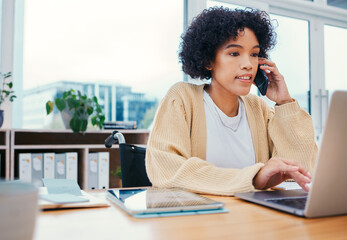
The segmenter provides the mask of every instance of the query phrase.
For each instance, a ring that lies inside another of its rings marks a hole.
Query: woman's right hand
[[[311,181],[311,174],[307,171],[295,161],[276,157],[270,159],[259,171],[253,179],[253,184],[256,189],[265,189],[273,187],[288,179],[292,179],[296,181],[305,191],[309,192],[309,185],[308,185]]]

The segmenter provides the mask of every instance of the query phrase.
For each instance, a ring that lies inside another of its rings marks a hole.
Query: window
[[[45,113],[45,102],[52,99],[59,92],[73,88],[97,96],[104,109],[107,121],[137,121],[138,128],[147,128],[154,116],[153,110],[172,84],[183,79],[183,75],[178,59],[178,52],[181,35],[183,31],[183,1],[175,1],[163,2],[159,0],[150,0],[146,1],[136,0],[131,2],[116,0],[32,0],[25,1],[24,12],[23,78],[24,97],[23,105],[23,116],[17,116],[23,119],[23,128],[59,128],[63,126],[59,119],[54,122],[54,117],[47,117]]]
[[[347,29],[326,25],[324,27],[324,41],[325,49],[324,47],[325,55],[325,69],[326,87],[329,91],[331,96],[333,91],[338,89],[343,90],[347,90],[347,86],[346,67],[347,45],[346,47],[347,39]]]
[[[274,14],[271,14],[271,18],[276,19],[278,23],[278,27],[276,28],[277,36],[277,44],[270,54],[271,59],[275,62],[280,72],[285,78],[287,86],[292,97],[296,99],[305,110],[309,112],[309,100],[310,78],[309,74],[310,70],[309,63],[309,23],[308,21],[295,18],[282,16]]]
[[[327,4],[331,6],[342,8],[347,9],[347,1],[345,0],[327,0]]]
[[[2,37],[2,8],[3,2],[4,1],[0,0],[0,70],[1,68],[1,63],[2,65],[1,60],[2,60],[1,58],[1,54],[2,48],[1,50],[2,43],[1,45]]]
[[[184,79],[177,56],[184,19],[186,24],[205,8],[216,4],[234,6],[245,5],[262,9],[268,12],[280,22],[277,31],[281,35],[277,46],[269,55],[275,60],[286,79],[293,97],[297,98],[302,106],[310,111],[314,122],[317,136],[322,132],[322,119],[327,113],[326,107],[321,104],[327,88],[331,90],[345,87],[342,82],[336,83],[332,66],[340,64],[333,55],[334,51],[340,57],[346,54],[334,49],[341,41],[345,43],[347,24],[346,0],[303,0],[299,1],[285,0],[219,0],[184,0],[164,2],[157,0],[142,1],[136,0],[129,2],[117,0],[86,0],[62,1],[48,0],[15,1],[15,16],[10,16],[13,9],[13,2],[0,0],[2,8],[2,27],[11,25],[14,18],[17,25],[8,27],[17,38],[11,39],[11,32],[2,35],[1,65],[13,70],[15,87],[21,87],[22,75],[25,94],[31,89],[46,88],[48,83],[65,80],[70,84],[81,83],[79,87],[85,89],[101,98],[106,102],[111,99],[111,104],[104,106],[108,120],[129,119],[137,115],[133,113],[123,111],[136,111],[132,108],[124,109],[124,106],[132,104],[134,99],[145,99],[148,104],[143,117],[149,125],[153,116],[155,105],[173,83]],[[20,107],[31,102],[24,100],[22,105],[22,89],[16,89],[18,98],[15,104],[11,127],[30,127],[16,121],[28,113],[21,114]],[[287,39],[295,40],[286,48],[305,49],[301,52],[289,52],[290,58],[282,60],[279,54],[285,51],[279,49]],[[41,117],[32,119],[37,125],[48,127],[41,119],[49,120],[44,113],[44,106],[36,105]],[[291,31],[281,31],[282,26],[297,26],[303,34]],[[294,66],[285,62],[295,62],[295,68],[285,69]],[[12,52],[14,53],[14,66],[12,67]],[[305,96],[309,90],[309,101]],[[300,55],[296,60],[293,55]],[[16,48],[12,51],[13,42]],[[126,105],[122,99],[128,100]],[[129,70],[130,65],[136,66]]]

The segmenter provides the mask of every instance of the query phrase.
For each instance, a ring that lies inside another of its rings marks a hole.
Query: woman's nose
[[[245,56],[242,60],[241,67],[241,69],[245,69],[248,70],[252,69],[253,66],[251,61],[250,58],[246,57]]]

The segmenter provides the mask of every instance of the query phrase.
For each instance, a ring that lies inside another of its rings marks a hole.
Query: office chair
[[[147,176],[145,165],[145,160],[146,148],[135,146],[136,145],[126,144],[123,134],[117,131],[113,131],[113,132],[105,141],[105,147],[109,148],[112,147],[112,144],[119,143],[120,158],[121,164],[122,187],[132,187],[149,186],[153,186]]]

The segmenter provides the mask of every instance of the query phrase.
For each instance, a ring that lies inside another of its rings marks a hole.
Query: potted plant
[[[7,98],[12,102],[13,102],[16,97],[14,94],[12,81],[9,81],[9,79],[12,75],[11,72],[5,73],[4,75],[1,71],[0,73],[0,80],[2,84],[2,88],[0,90],[0,127],[2,126],[4,119],[4,110],[2,109],[2,105]]]
[[[71,128],[74,133],[85,132],[87,128],[89,117],[91,117],[90,120],[93,126],[97,125],[101,129],[102,129],[105,118],[101,107],[98,103],[97,97],[88,98],[86,94],[82,95],[80,91],[75,92],[72,88],[71,90],[63,92],[62,97],[56,97],[53,101],[47,101],[46,105],[46,109],[47,115],[52,112],[55,105],[62,115],[63,122],[66,118],[68,123],[64,123],[66,128]]]
[[[119,166],[118,165],[116,171],[111,170],[110,173],[111,175],[116,177],[118,180],[118,187],[121,188],[122,186],[122,180],[121,167]]]

